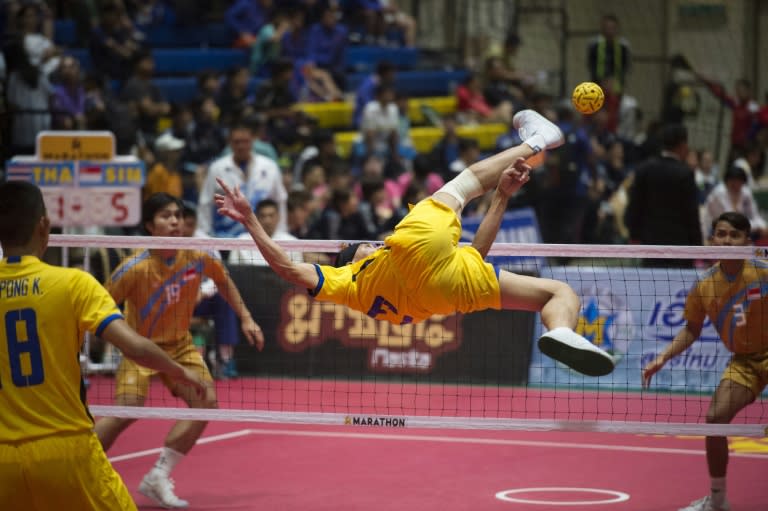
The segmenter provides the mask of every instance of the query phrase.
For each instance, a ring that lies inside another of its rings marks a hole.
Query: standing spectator
[[[308,35],[308,53],[307,58],[319,67],[329,72],[335,84],[342,90],[346,90],[345,59],[348,37],[348,31],[345,26],[337,22],[338,9],[330,2],[323,10],[321,21],[311,26]]]
[[[727,107],[732,110],[731,133],[731,144],[728,161],[743,155],[750,142],[750,136],[754,125],[757,121],[757,115],[759,111],[759,105],[754,97],[751,82],[743,77],[736,81],[735,96],[730,96],[722,85],[694,71],[697,78]]]
[[[48,6],[43,2],[23,5],[17,12],[16,18],[23,40],[23,44],[32,65],[39,67],[47,77],[59,67],[61,50],[53,42],[53,16]]]
[[[135,60],[143,50],[144,44],[143,34],[136,30],[130,20],[117,4],[105,4],[102,8],[99,16],[100,24],[92,31],[90,45],[90,54],[93,61],[93,67],[111,79],[122,80],[128,78]]]
[[[618,18],[612,14],[607,14],[602,17],[600,33],[589,45],[587,51],[587,62],[589,74],[592,81],[601,85],[605,93],[605,106],[608,110],[610,115],[610,127],[614,132],[618,125],[618,119],[621,97],[626,87],[626,77],[631,68],[632,58],[628,41],[619,35],[620,24]]]
[[[736,212],[745,216],[751,224],[751,234],[753,238],[758,239],[768,236],[768,225],[761,215],[751,189],[747,184],[747,175],[743,168],[732,164],[725,173],[722,181],[713,188],[704,205],[702,216],[702,226],[706,229],[711,228],[713,220],[726,212]],[[711,233],[705,230],[703,238],[708,239]]]
[[[169,115],[171,111],[170,105],[165,99],[160,89],[153,81],[155,65],[153,55],[147,51],[141,54],[135,61],[133,74],[125,84],[121,94],[122,100],[132,105],[136,113],[139,130],[147,145],[152,146],[157,135],[157,128],[160,117]]]
[[[293,241],[297,239],[295,236],[287,232],[276,230],[281,221],[278,204],[273,199],[263,199],[256,206],[254,212],[260,223],[269,237],[276,241]],[[268,266],[268,264],[258,249],[252,250],[234,250],[229,253],[228,262],[231,265],[243,265]],[[291,261],[296,262],[303,262],[302,252],[298,252],[288,251],[287,253]],[[239,235],[238,238],[243,239],[251,239],[250,234],[246,232]]]
[[[276,163],[278,162],[278,154],[276,149],[267,139],[266,123],[267,121],[265,116],[261,114],[253,114],[242,120],[241,122],[250,126],[253,136],[253,141],[252,152],[256,154],[264,156],[270,159]],[[232,153],[231,146],[225,145],[220,156],[225,156]]]
[[[36,66],[32,65],[24,49],[19,49],[16,55],[18,66],[10,72],[7,87],[7,99],[8,107],[12,117],[11,145],[13,154],[34,154],[36,137],[38,133],[51,128],[50,100],[53,89],[45,74]]]
[[[235,0],[225,13],[225,21],[236,35],[233,46],[237,48],[248,48],[256,41],[258,33],[262,26],[266,23],[273,5],[273,0]]]
[[[375,71],[367,76],[361,83],[355,92],[355,108],[353,114],[353,128],[359,129],[364,107],[371,101],[375,100],[375,93],[377,88],[382,85],[395,86],[396,68],[391,62],[385,61],[381,61],[376,66]]]
[[[634,180],[629,192],[629,200],[625,216],[630,235],[630,242],[653,245],[702,245],[702,239],[698,203],[698,193],[695,183],[694,173],[685,162],[688,151],[687,130],[683,125],[669,125],[664,127],[662,137],[662,151],[660,157],[653,157],[643,163],[636,169]],[[663,260],[645,259],[644,264],[651,266],[688,267],[692,265],[692,260]]]
[[[214,237],[235,237],[244,232],[243,226],[228,218],[216,214],[213,194],[219,189],[215,179],[220,178],[230,187],[240,189],[253,205],[266,198],[272,198],[279,206],[281,215],[280,231],[286,231],[286,205],[287,193],[283,185],[281,172],[276,163],[268,158],[252,152],[253,134],[249,124],[235,124],[230,130],[229,139],[232,154],[218,159],[210,165],[199,198],[198,219],[200,229]]]
[[[57,74],[58,81],[54,88],[52,101],[53,125],[54,129],[73,130],[81,130],[86,129],[85,113],[86,95],[81,76],[79,62],[71,56],[64,56],[61,60]]]
[[[695,170],[695,179],[697,187],[699,191],[699,203],[703,205],[711,192],[720,181],[718,167],[714,160],[713,152],[708,149],[701,149],[698,153],[698,164]]]

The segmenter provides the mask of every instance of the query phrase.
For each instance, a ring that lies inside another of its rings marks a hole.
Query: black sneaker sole
[[[551,337],[545,335],[538,339],[538,346],[541,352],[551,358],[564,364],[574,370],[582,374],[593,377],[605,376],[611,373],[614,369],[614,361],[607,356],[593,351],[575,348]]]

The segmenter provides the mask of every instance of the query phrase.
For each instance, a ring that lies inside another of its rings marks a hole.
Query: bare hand
[[[263,349],[265,340],[262,329],[251,317],[242,320],[241,325],[242,330],[245,335],[246,339],[251,345],[255,345],[260,352]]]
[[[244,223],[246,219],[252,212],[251,205],[247,199],[238,188],[231,189],[219,178],[215,179],[224,192],[224,195],[216,193],[214,196],[215,203],[218,209],[218,213],[228,217],[240,223]]]
[[[182,366],[183,373],[178,379],[178,381],[188,384],[194,388],[197,398],[202,397],[205,393],[207,385],[202,376],[195,370]]]
[[[654,360],[649,363],[644,367],[642,377],[642,387],[646,389],[649,388],[652,376],[658,372],[665,364],[665,360],[661,356],[657,356]]]
[[[518,158],[515,162],[502,172],[497,188],[498,192],[506,197],[510,197],[520,189],[523,185],[529,181],[530,177],[531,166],[527,164],[525,158]]]

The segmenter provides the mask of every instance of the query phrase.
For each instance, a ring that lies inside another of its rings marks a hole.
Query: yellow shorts
[[[0,444],[0,510],[48,511],[52,510],[73,511],[137,510],[134,502],[121,478],[109,462],[94,432],[60,435],[14,444]]]
[[[768,384],[768,351],[758,352],[760,353],[748,354],[735,354],[723,373],[721,380],[731,380],[744,386],[751,389],[755,397],[759,396]]]
[[[124,357],[116,373],[116,395],[133,395],[146,397],[152,377],[159,373],[155,370],[144,367]],[[198,371],[208,383],[213,381],[210,373],[202,357],[193,344],[187,340],[176,344],[166,345],[159,345],[173,360],[185,367]],[[175,383],[163,374],[159,375],[167,388],[173,392]]]
[[[501,303],[498,275],[492,265],[484,261],[478,251],[472,247],[458,247],[461,234],[461,225],[457,216],[451,208],[439,201],[429,198],[419,202],[397,226],[394,233],[386,239],[385,243],[391,250],[393,259],[399,271],[401,281],[411,284],[416,301],[433,313],[469,312],[491,308],[500,309]]]

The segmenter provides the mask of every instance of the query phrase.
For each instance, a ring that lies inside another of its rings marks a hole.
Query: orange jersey
[[[200,285],[203,276],[211,278],[220,289],[227,285],[226,271],[220,260],[206,252],[190,250],[178,250],[173,258],[165,259],[147,249],[134,254],[114,271],[107,287],[118,304],[123,304],[127,322],[141,334],[159,344],[169,344],[181,341],[191,341],[189,327],[199,295]]]

